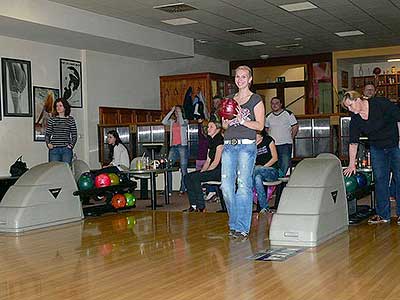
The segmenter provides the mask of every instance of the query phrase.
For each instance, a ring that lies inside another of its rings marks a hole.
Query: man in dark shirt
[[[342,106],[351,112],[349,151],[349,165],[344,171],[345,176],[349,176],[356,172],[356,157],[358,146],[358,141],[361,134],[367,136],[370,144],[372,166],[375,180],[375,187],[377,203],[376,214],[368,222],[372,224],[385,223],[389,222],[391,217],[389,198],[389,175],[391,169],[397,182],[400,182],[400,150],[398,145],[399,141],[399,134],[397,124],[400,120],[400,109],[386,98],[376,97],[369,99],[362,97],[356,90],[345,93],[342,103]],[[400,190],[396,191],[398,224],[400,225]]]
[[[220,123],[210,121],[208,124],[208,133],[209,139],[207,159],[200,171],[192,172],[185,176],[185,182],[188,189],[188,194],[190,205],[189,209],[184,210],[189,212],[196,211],[205,212],[205,203],[203,194],[201,188],[201,183],[209,181],[221,181],[221,159],[224,141],[220,131],[221,126]]]

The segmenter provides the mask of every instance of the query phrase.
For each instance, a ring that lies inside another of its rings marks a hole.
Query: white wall
[[[374,74],[372,73],[375,67],[380,67],[382,72],[380,73],[382,74],[386,73],[387,74],[391,74],[391,67],[394,66],[396,67],[396,72],[400,71],[400,62],[374,62],[376,63],[355,64],[353,67],[353,76],[357,77],[360,76],[373,76]]]
[[[0,36],[0,56],[4,57],[21,59],[31,61],[32,82],[32,86],[41,86],[55,88],[59,88],[59,58],[67,58],[77,60],[81,60],[81,51],[76,49],[62,47],[17,39]],[[0,176],[5,176],[9,175],[9,167],[16,159],[19,155],[23,155],[23,158],[27,163],[29,167],[47,161],[47,149],[44,142],[33,142],[33,117],[3,117],[0,123]],[[78,127],[78,132],[82,137],[82,132],[83,116],[82,109],[73,109],[71,114],[75,117]],[[82,139],[78,139],[77,146],[75,150],[79,156],[83,156]]]
[[[86,57],[87,71],[88,115],[89,159],[89,163],[92,168],[96,168],[100,166],[98,163],[98,146],[97,135],[98,113],[98,106],[104,106],[154,109],[160,109],[160,91],[159,76],[166,75],[205,72],[210,72],[222,74],[229,74],[229,62],[204,56],[196,55],[192,58],[160,61],[145,61],[133,58],[91,51],[87,51]]]

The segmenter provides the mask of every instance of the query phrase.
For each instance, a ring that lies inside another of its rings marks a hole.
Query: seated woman
[[[101,169],[92,171],[93,174],[97,175],[101,173],[119,173],[122,171],[129,169],[130,161],[128,152],[125,146],[123,145],[118,133],[116,130],[111,130],[107,132],[107,140],[109,148],[109,158],[110,162],[108,165],[104,165]]]
[[[221,177],[221,161],[223,146],[223,138],[220,132],[221,125],[222,124],[210,121],[208,124],[208,133],[209,139],[207,159],[201,170],[199,171],[192,172],[185,176],[185,180],[188,190],[188,194],[190,205],[189,209],[185,210],[190,212],[195,211],[205,212],[205,202],[201,187],[201,182],[214,181],[220,181]]]
[[[253,175],[254,179],[254,184],[258,197],[258,202],[261,209],[260,213],[264,213],[269,212],[269,208],[267,196],[265,190],[263,183],[265,181],[269,182],[276,181],[279,176],[279,171],[278,156],[275,144],[273,138],[264,131],[257,132],[256,140],[257,148],[257,152],[256,163]]]

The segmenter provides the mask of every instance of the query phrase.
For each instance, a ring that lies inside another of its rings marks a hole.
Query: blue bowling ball
[[[355,177],[356,177],[358,187],[361,188],[363,188],[367,186],[368,185],[368,181],[366,175],[362,173],[356,173]]]

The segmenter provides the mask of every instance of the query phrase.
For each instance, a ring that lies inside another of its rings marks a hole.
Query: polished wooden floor
[[[396,223],[376,226],[364,224],[352,227],[348,231],[316,248],[307,250],[284,262],[258,262],[245,259],[249,255],[268,248],[268,225],[271,217],[254,215],[251,238],[244,242],[231,241],[227,235],[227,215],[218,213],[144,212],[136,211],[87,219],[81,222],[29,233],[20,236],[0,235],[0,299],[183,299],[380,299],[400,299],[400,258],[399,227]]]

